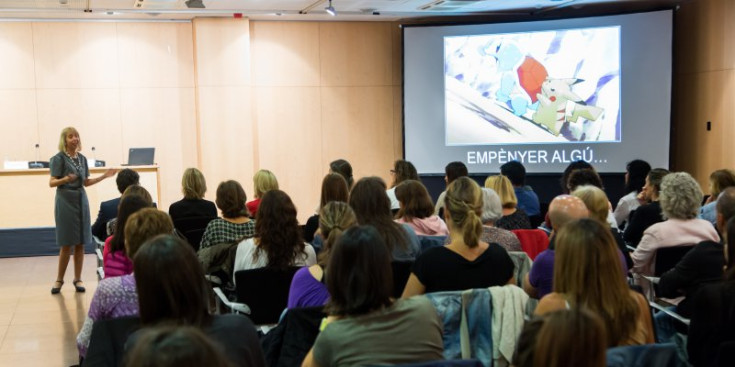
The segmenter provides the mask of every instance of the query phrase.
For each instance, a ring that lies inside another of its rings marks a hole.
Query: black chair
[[[202,236],[207,226],[215,217],[191,217],[189,218],[181,218],[174,221],[173,220],[174,228],[186,238],[189,243],[193,246],[195,250],[199,249]]]
[[[655,260],[656,262],[654,272],[654,276],[659,277],[670,269],[674,268],[689,251],[695,247],[691,245],[689,246],[680,246],[661,248],[658,249],[655,254]]]
[[[278,323],[283,310],[287,307],[288,296],[292,279],[295,273],[300,267],[293,266],[283,270],[268,268],[263,268],[248,270],[242,270],[235,272],[235,286],[236,302],[229,302],[219,288],[215,288],[215,292],[223,303],[234,311],[242,312],[248,315],[255,325],[269,325]]]
[[[300,365],[313,345],[315,340],[319,333],[319,329],[322,319],[328,316],[321,307],[311,307],[307,308],[290,308],[276,328],[271,330],[260,340],[264,351],[267,365],[274,367],[287,367]]]
[[[412,261],[392,261],[393,281],[393,297],[397,298],[401,297],[409,277],[411,273],[411,270],[413,263]]]
[[[107,320],[99,320],[94,323],[86,356],[81,363],[82,366],[122,366],[122,361],[125,351],[124,347],[129,335],[136,331],[140,326],[140,319],[137,317],[126,317]]]
[[[420,252],[422,253],[430,248],[435,247],[444,246],[447,236],[425,236],[421,235],[423,236],[418,236],[420,241]]]

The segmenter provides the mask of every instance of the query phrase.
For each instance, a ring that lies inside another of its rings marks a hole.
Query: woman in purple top
[[[296,272],[291,284],[287,307],[290,308],[322,306],[330,299],[324,280],[324,275],[333,245],[344,230],[356,225],[356,218],[355,214],[348,204],[343,202],[333,201],[322,207],[319,216],[320,225],[319,230],[325,240],[323,248],[319,255],[318,264],[302,268]]]
[[[88,315],[77,337],[77,346],[81,357],[86,356],[93,327],[95,321],[138,315],[139,311],[138,299],[134,274],[123,275],[123,276],[108,278],[101,280],[91,302]],[[134,214],[127,220],[124,233],[127,256],[132,259],[144,242],[153,237],[160,234],[169,234],[173,232],[173,224],[168,214],[154,208],[145,208]],[[116,235],[124,235],[120,233]]]

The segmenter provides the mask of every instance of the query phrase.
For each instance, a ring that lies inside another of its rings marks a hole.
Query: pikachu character
[[[548,78],[542,83],[541,92],[537,96],[539,103],[538,107],[532,118],[534,122],[545,127],[556,136],[558,136],[563,125],[567,122],[576,124],[580,117],[590,121],[595,121],[605,112],[602,108],[586,104],[579,96],[572,91],[572,86],[583,81],[582,79],[556,79]]]

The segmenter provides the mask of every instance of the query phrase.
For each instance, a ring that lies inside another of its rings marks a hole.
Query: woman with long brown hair
[[[415,231],[417,235],[432,236],[448,236],[448,230],[445,222],[438,216],[434,214],[434,205],[425,186],[420,181],[414,180],[405,180],[395,187],[395,195],[400,203],[398,212],[396,215],[396,222],[407,224]]]
[[[460,177],[451,183],[447,189],[445,197],[444,213],[449,228],[450,242],[445,246],[431,248],[421,254],[414,264],[412,271],[402,296],[404,298],[425,293],[497,286],[513,283],[514,265],[506,250],[496,243],[488,243],[481,240],[483,229],[481,218],[483,201],[482,192],[477,183],[468,177]]]
[[[301,229],[297,219],[297,211],[290,197],[284,192],[280,190],[269,190],[263,197],[256,216],[255,237],[248,238],[238,243],[233,272],[264,267],[284,269],[290,266],[310,266],[316,263],[316,255],[311,245],[304,242]]]
[[[585,307],[598,315],[603,321],[607,335],[608,346],[635,345],[653,343],[653,328],[648,304],[642,295],[631,290],[625,281],[615,242],[609,229],[600,221],[593,219],[580,219],[564,225],[555,238],[555,256],[553,286],[554,291],[542,298],[536,310],[536,314],[543,314],[556,310],[568,308]]]
[[[349,198],[349,189],[347,181],[345,180],[343,176],[337,173],[329,173],[322,179],[320,202],[316,214],[308,218],[304,228],[304,235],[305,241],[311,243],[318,249],[322,246],[317,246],[317,244],[313,243],[315,234],[319,226],[320,220],[319,213],[326,204],[332,201],[348,202]]]

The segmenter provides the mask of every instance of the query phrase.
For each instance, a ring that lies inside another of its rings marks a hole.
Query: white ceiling
[[[626,8],[644,3],[674,5],[687,0],[332,0],[332,4],[338,13],[337,17],[328,16],[324,10],[329,0],[203,0],[206,9],[187,8],[186,0],[0,0],[0,18],[35,19],[188,19],[196,17],[232,17],[235,12],[252,19],[287,20],[329,20],[350,21],[355,20],[380,21],[416,18],[489,14],[511,16],[541,14],[601,6]]]

